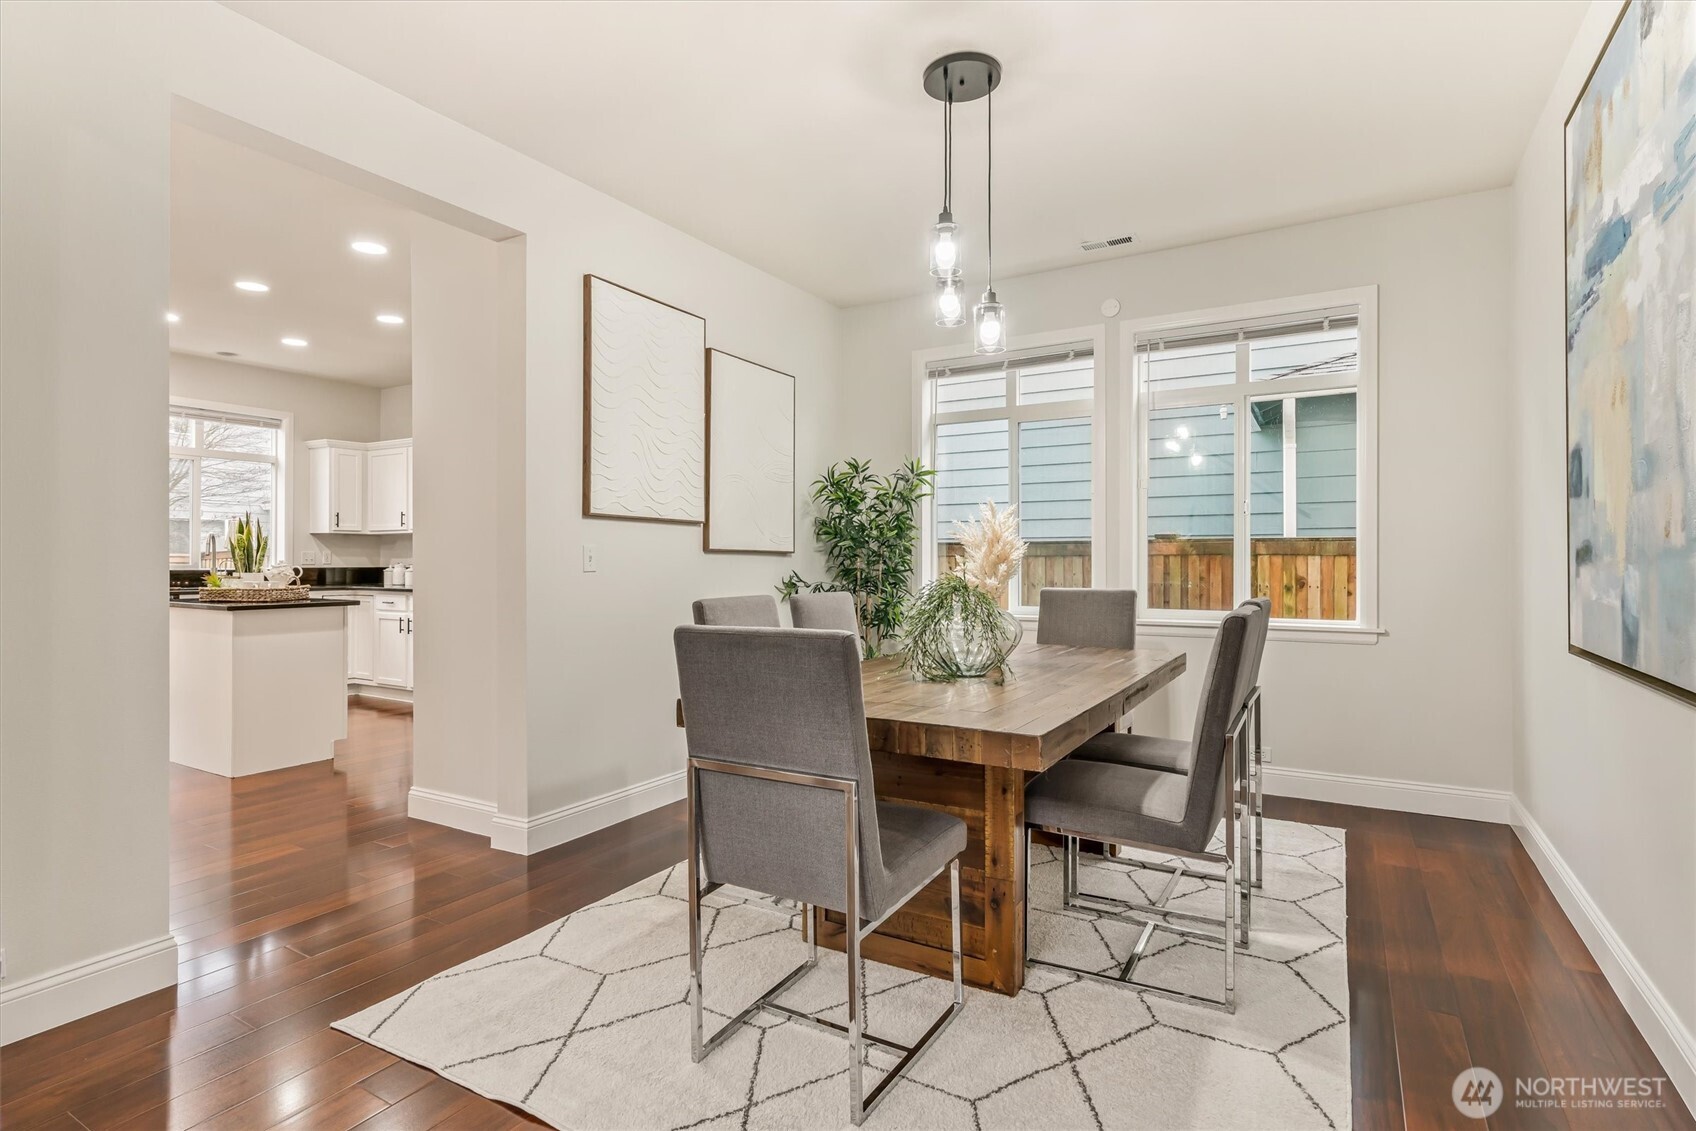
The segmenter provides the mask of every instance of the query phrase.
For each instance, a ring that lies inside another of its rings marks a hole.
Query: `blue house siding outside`
[[[1018,428],[1021,532],[1026,541],[1089,541],[1092,485],[1091,456],[1091,420],[1082,418],[1023,422]],[[936,431],[935,517],[939,541],[952,541],[953,522],[977,519],[981,504],[988,499],[1003,507],[1011,501],[1009,469],[1009,426],[1004,420],[940,424]]]
[[[1152,410],[1149,417],[1148,536],[1230,537],[1233,533],[1234,412],[1216,405]],[[1296,485],[1296,537],[1354,537],[1356,533],[1356,395],[1351,392],[1295,398]],[[1255,537],[1278,537],[1284,534],[1283,400],[1256,401],[1248,424],[1251,534]]]
[[[1355,537],[1357,516],[1357,425],[1356,396],[1353,392],[1303,398],[1297,402],[1296,423],[1298,488],[1297,497],[1297,537]]]
[[[1087,541],[1090,537],[1092,475],[1091,470],[1091,421],[1087,418],[1023,422],[1019,429],[1020,511],[1022,536],[1028,541]]]

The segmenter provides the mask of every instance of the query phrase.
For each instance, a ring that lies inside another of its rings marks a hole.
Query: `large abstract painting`
[[[1566,217],[1569,649],[1682,698],[1696,703],[1696,4],[1632,0],[1624,10],[1566,124]]]
[[[696,524],[705,520],[705,322],[702,318],[594,276],[584,276],[584,515]]]
[[[795,381],[792,376],[713,348],[707,358],[708,416],[708,517],[702,537],[705,551],[792,554],[795,548]]]

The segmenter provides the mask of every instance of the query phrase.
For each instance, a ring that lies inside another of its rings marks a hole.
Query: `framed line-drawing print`
[[[715,348],[707,351],[708,433],[707,519],[703,531],[703,548],[709,552],[792,554],[795,549],[795,379],[789,375]]]
[[[584,275],[584,423],[583,512],[585,516],[693,524],[705,522],[706,425],[704,371],[705,319],[593,275]]]
[[[1569,651],[1679,698],[1696,704],[1696,314],[1691,293],[1696,274],[1696,4],[1631,0],[1622,11],[1565,124],[1566,363],[1568,544],[1567,557]]]

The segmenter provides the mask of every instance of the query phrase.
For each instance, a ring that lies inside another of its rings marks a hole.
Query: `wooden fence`
[[[1251,595],[1272,597],[1272,615],[1278,618],[1349,621],[1356,617],[1356,541],[1351,538],[1254,538],[1250,545]],[[1144,599],[1145,607],[1175,610],[1225,610],[1234,604],[1234,565],[1231,539],[1159,539],[1149,541],[1148,584]]]
[[[1089,587],[1092,583],[1092,563],[1090,542],[1030,542],[1027,546],[1021,572],[1021,605],[1035,608],[1042,587]],[[962,552],[958,543],[945,543],[938,545],[938,560],[943,573],[950,571],[960,560]]]
[[[1252,595],[1273,597],[1272,615],[1279,618],[1348,621],[1356,617],[1356,541],[1351,538],[1279,538],[1257,538],[1251,541]],[[1149,542],[1148,582],[1140,600],[1143,607],[1171,610],[1228,610],[1235,603],[1233,547],[1230,538],[1155,538]],[[1048,586],[1087,587],[1092,583],[1090,545],[1086,542],[1033,542],[1028,545],[1021,577],[1021,605],[1035,607],[1041,589]],[[962,554],[958,543],[940,543],[937,556],[944,572],[953,568]]]

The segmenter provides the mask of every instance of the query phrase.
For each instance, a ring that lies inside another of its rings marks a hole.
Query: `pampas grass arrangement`
[[[980,507],[978,519],[968,522],[958,521],[954,523],[957,540],[963,550],[963,558],[953,571],[975,587],[985,591],[998,606],[1005,606],[1010,584],[1017,572],[1028,547],[1019,534],[1019,521],[1016,504],[1001,510],[993,501],[986,500]]]

